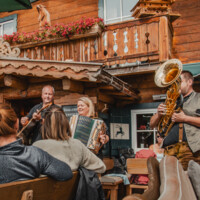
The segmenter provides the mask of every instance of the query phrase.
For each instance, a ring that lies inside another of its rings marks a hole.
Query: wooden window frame
[[[137,109],[131,110],[131,120],[132,130],[131,132],[132,136],[131,134],[132,142],[132,147],[134,150],[134,152],[136,152],[142,149],[149,149],[146,147],[138,147],[137,138],[137,132],[139,132],[137,128],[137,115],[140,114],[152,114],[152,115],[156,113],[157,109],[156,108],[153,108],[149,109]],[[156,135],[157,131],[154,127],[154,129],[148,130],[144,130],[144,132],[151,132],[153,135],[153,144],[157,143],[156,142]]]

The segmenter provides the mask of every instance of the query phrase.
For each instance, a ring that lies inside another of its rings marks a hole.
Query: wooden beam
[[[77,81],[75,81],[68,79],[63,79],[62,82],[63,86],[63,90],[71,91],[73,92],[82,93],[84,88],[82,83]]]
[[[99,87],[100,91],[101,89],[106,90],[114,90],[114,87],[109,85],[104,85],[106,86],[101,86]]]
[[[136,99],[138,99],[139,98],[138,93],[139,92],[138,89],[132,88],[133,87],[129,84],[125,82],[118,78],[119,77],[114,76],[106,71],[102,69],[98,71],[94,76],[96,79],[101,81],[107,84],[112,86],[117,90],[127,95],[127,96],[134,97]]]
[[[84,91],[85,94],[89,96],[97,96],[98,92],[98,89],[96,88],[85,88]]]
[[[54,102],[56,104],[61,106],[64,105],[76,105],[79,98],[84,97],[88,97],[88,95],[86,95],[75,93],[70,93],[69,95],[61,96],[63,97],[56,96]],[[95,105],[97,102],[97,97],[89,97]]]
[[[18,90],[14,91],[6,92],[4,92],[4,97],[3,95],[4,99],[10,100],[15,99],[33,98],[36,98],[41,97],[41,90],[34,90],[22,91],[22,92]]]
[[[4,82],[5,86],[6,86],[19,89],[22,90],[24,90],[28,88],[28,85],[26,81],[22,79],[15,77],[11,75],[5,75],[4,80]]]
[[[100,93],[98,95],[98,100],[99,100],[105,103],[114,104],[115,101],[114,98],[113,98],[110,96]]]
[[[101,90],[102,93],[113,96],[127,96],[123,93],[115,91]]]
[[[122,96],[118,96],[117,99],[124,100],[128,100],[134,102],[135,102],[136,99],[134,97]]]

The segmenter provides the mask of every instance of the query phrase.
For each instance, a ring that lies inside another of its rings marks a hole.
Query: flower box
[[[37,41],[24,43],[22,44],[12,43],[11,46],[13,46],[17,47],[21,49],[24,49],[32,47],[40,46],[49,44],[60,43],[62,42],[74,40],[83,38],[99,36],[102,32],[102,28],[97,24],[94,24],[90,29],[85,31],[85,33],[77,34],[74,35],[69,38],[58,37],[54,37],[50,39],[43,39],[43,40],[39,42]]]

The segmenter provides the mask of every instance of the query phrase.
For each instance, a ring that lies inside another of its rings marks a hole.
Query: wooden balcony
[[[171,25],[167,16],[158,16],[154,17],[134,20],[108,26],[105,32],[101,33],[98,28],[93,30],[89,33],[80,35],[76,35],[69,39],[64,38],[62,39],[54,39],[43,41],[39,43],[32,43],[17,45],[21,50],[20,57],[25,58],[41,60],[67,61],[68,60],[84,62],[101,62],[109,66],[116,64],[132,63],[138,61],[157,61],[161,62],[170,58],[171,53],[172,31]]]

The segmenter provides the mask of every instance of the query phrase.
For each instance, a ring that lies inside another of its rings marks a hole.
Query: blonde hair
[[[44,123],[42,127],[42,138],[45,139],[65,140],[68,140],[71,136],[71,132],[69,122],[63,110],[59,107],[55,105],[52,105],[49,110],[45,112],[44,121]]]
[[[6,104],[0,104],[0,136],[5,136],[9,135],[16,134],[17,131],[16,130],[14,127],[16,122],[17,122],[17,116],[15,112],[11,107],[10,105]]]
[[[90,98],[86,97],[82,97],[78,99],[78,101],[82,101],[84,103],[89,107],[89,111],[88,116],[91,117],[95,117],[95,114],[94,105]]]

